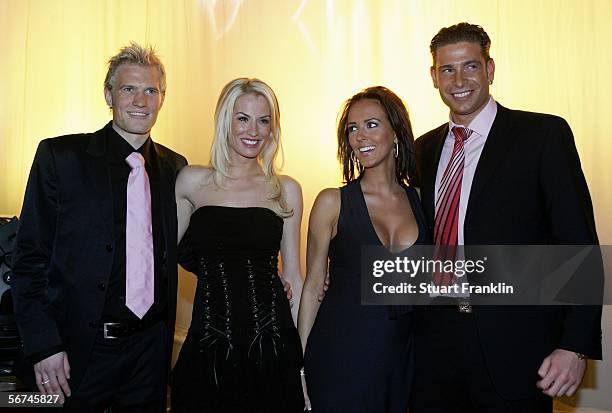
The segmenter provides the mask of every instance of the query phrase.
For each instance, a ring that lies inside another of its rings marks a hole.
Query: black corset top
[[[179,248],[181,265],[198,276],[198,282],[194,302],[191,331],[200,336],[203,344],[210,340],[223,340],[230,347],[239,342],[253,344],[253,339],[263,336],[274,336],[291,323],[288,305],[278,273],[278,255],[283,229],[283,220],[270,209],[259,207],[240,208],[217,206],[205,206],[199,208],[192,214],[190,224]]]

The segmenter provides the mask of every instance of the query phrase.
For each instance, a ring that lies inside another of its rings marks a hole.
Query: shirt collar
[[[135,149],[111,127],[107,129],[109,156],[110,161],[114,163],[125,163],[125,159],[133,152],[139,152],[145,160],[145,163],[151,165],[153,158],[153,144],[150,135],[146,140],[138,149]]]
[[[497,113],[497,104],[491,95],[486,105],[470,123],[467,127],[476,133],[481,136],[488,136],[489,133]],[[458,126],[465,127],[466,125],[455,124],[449,114],[449,133],[452,131],[453,127]]]

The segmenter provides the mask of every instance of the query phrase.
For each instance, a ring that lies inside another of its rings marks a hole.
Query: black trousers
[[[483,355],[473,314],[460,313],[456,306],[434,306],[421,308],[417,311],[418,319],[415,340],[415,373],[411,395],[410,413],[552,413],[552,398],[536,391],[531,398],[516,400],[504,400],[497,392],[491,381]]]
[[[96,339],[91,358],[83,379],[78,388],[72,389],[72,396],[67,399],[64,410],[71,412],[100,413],[109,408],[112,413],[131,412],[156,413],[165,412],[168,359],[170,352],[168,348],[168,329],[162,321],[154,325],[127,337],[115,339],[104,339],[101,333]]]

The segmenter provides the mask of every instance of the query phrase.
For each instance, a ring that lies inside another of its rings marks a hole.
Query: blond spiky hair
[[[166,89],[166,74],[164,66],[156,52],[152,46],[143,47],[136,42],[132,42],[127,46],[121,48],[117,54],[109,59],[108,64],[108,69],[104,83],[105,88],[111,91],[114,86],[116,70],[123,64],[133,64],[147,66],[157,67],[160,73],[160,89],[163,94]]]

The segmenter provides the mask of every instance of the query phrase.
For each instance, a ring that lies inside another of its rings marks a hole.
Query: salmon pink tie
[[[126,306],[137,316],[142,319],[154,302],[154,263],[152,230],[151,197],[149,179],[144,164],[144,158],[139,152],[133,152],[125,160],[132,169],[128,177],[127,190],[126,235]]]
[[[441,253],[436,254],[440,258],[454,260],[456,248],[458,241],[459,206],[465,157],[464,152],[464,143],[469,138],[473,131],[464,127],[455,126],[452,130],[455,138],[455,141],[451,157],[442,177],[436,197],[434,231],[434,244],[440,247]],[[452,284],[454,275],[450,273],[434,273],[434,281],[436,285],[448,285]]]

